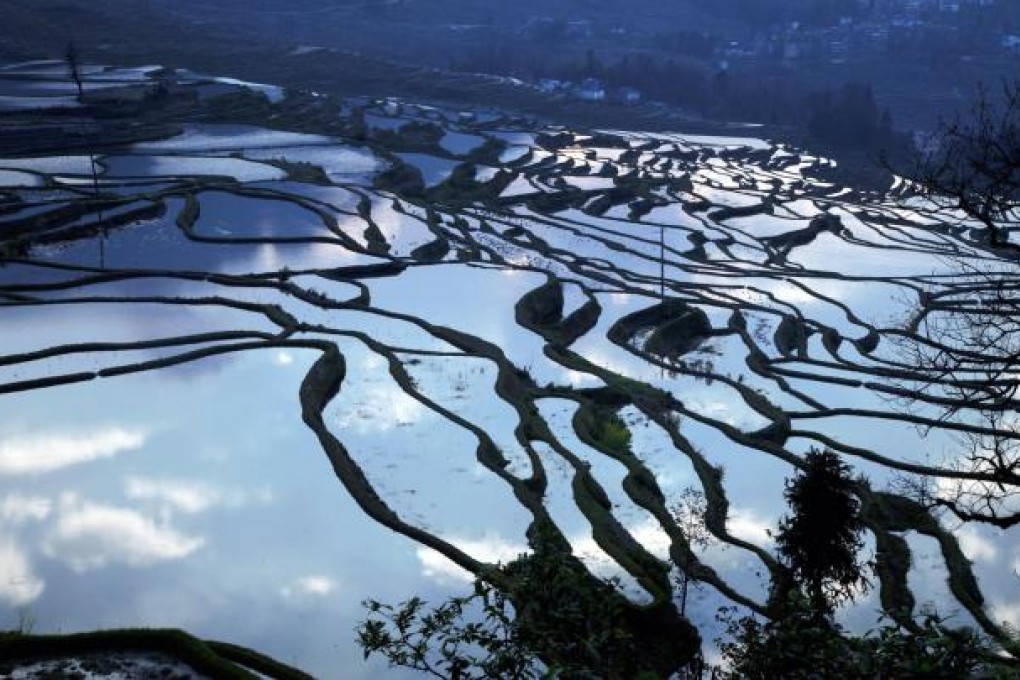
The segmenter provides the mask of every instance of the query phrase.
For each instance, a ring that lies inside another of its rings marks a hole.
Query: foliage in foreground
[[[685,660],[695,653],[698,643],[692,628],[682,626],[672,631],[671,640],[655,634],[670,632],[669,621],[649,625],[635,618],[616,582],[594,579],[575,557],[540,543],[532,555],[524,555],[485,578],[476,579],[473,595],[451,599],[431,609],[418,597],[393,607],[373,601],[365,602],[369,617],[357,628],[358,640],[366,658],[378,653],[391,664],[446,678],[612,678],[659,677],[651,668],[669,667],[674,660]]]
[[[862,637],[848,636],[843,628],[828,617],[820,618],[810,602],[797,593],[787,601],[784,615],[776,620],[762,623],[753,617],[734,619],[728,609],[720,615],[727,624],[729,639],[721,644],[725,670],[716,669],[713,677],[727,680],[748,679],[753,680],[827,678],[871,680],[875,678],[939,678],[947,680],[972,677],[995,678],[1015,677],[1015,669],[995,664],[992,647],[981,635],[970,629],[955,629],[948,626],[945,619],[933,612],[925,612],[912,629],[895,622],[887,622]]]
[[[490,585],[478,579],[473,595],[452,598],[432,609],[417,596],[394,607],[371,600],[364,603],[370,617],[357,628],[358,640],[366,659],[373,654],[380,654],[393,666],[407,668],[442,678],[531,678],[540,676],[539,666],[535,657],[523,644],[513,622],[512,613],[505,597]],[[473,612],[478,619],[474,622],[465,622],[465,612]]]
[[[807,598],[793,592],[782,617],[769,622],[753,617],[735,618],[731,610],[723,609],[719,617],[726,623],[727,639],[719,641],[724,664],[712,667],[698,658],[679,674],[686,680],[751,680],[837,678],[852,680],[872,680],[876,678],[931,678],[948,680],[967,677],[1000,678],[1015,677],[1015,669],[996,662],[992,645],[971,629],[953,629],[935,612],[926,612],[912,629],[887,620],[863,637],[851,636],[828,616],[820,619]],[[431,610],[417,597],[396,607],[368,602],[369,618],[359,627],[359,641],[367,656],[380,653],[391,665],[412,669],[441,678],[526,680],[556,678],[661,677],[649,670],[637,675],[607,669],[601,664],[612,663],[612,654],[605,659],[598,636],[581,642],[591,662],[580,665],[542,664],[531,645],[536,642],[516,625],[507,599],[491,586],[478,581],[473,595],[449,600]],[[618,652],[628,656],[628,636],[618,630],[608,631]]]
[[[834,607],[866,589],[865,564],[858,558],[864,526],[850,468],[832,451],[811,451],[803,471],[787,482],[785,495],[792,513],[781,521],[775,542],[789,574],[774,584],[773,619],[764,621],[752,616],[737,618],[733,610],[723,608],[718,616],[726,625],[727,639],[719,641],[724,663],[717,668],[705,663],[693,646],[677,646],[688,654],[673,666],[648,661],[649,650],[663,645],[653,626],[635,625],[615,582],[593,579],[578,560],[551,544],[539,541],[534,555],[523,556],[475,583],[473,595],[452,599],[430,610],[418,597],[395,607],[367,601],[369,617],[357,630],[365,657],[380,653],[391,664],[444,678],[465,679],[605,678],[666,677],[678,672],[684,680],[702,680],[844,678],[849,679],[1015,677],[1015,668],[995,656],[993,644],[970,629],[953,629],[935,612],[923,612],[920,620],[909,623],[880,619],[880,626],[862,637],[850,636],[833,618]],[[693,494],[683,500],[696,517],[699,499]],[[685,521],[678,508],[677,521]]]

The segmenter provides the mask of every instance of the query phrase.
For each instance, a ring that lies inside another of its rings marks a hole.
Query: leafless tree
[[[687,487],[680,492],[679,501],[671,508],[674,518],[692,549],[696,548],[703,549],[709,545],[710,535],[705,520],[707,509],[707,501],[703,492],[693,487]],[[690,587],[696,584],[695,569],[698,559],[692,555],[677,565],[679,572],[677,581],[680,591],[680,615],[685,616]]]
[[[1020,83],[1004,85],[996,94],[983,89],[971,113],[941,125],[922,154],[913,177],[916,191],[910,205],[935,216],[971,241],[952,260],[955,276],[932,280],[909,321],[903,343],[909,365],[916,371],[913,402],[940,409],[944,424],[960,433],[961,446],[947,466],[950,474],[943,478],[913,483],[915,493],[931,506],[948,510],[963,521],[981,521],[1004,527],[1020,523],[1020,403],[1017,399],[1020,382],[1020,243],[1013,237],[1020,229]]]
[[[971,112],[941,125],[923,153],[915,177],[923,193],[938,205],[958,210],[984,227],[988,242],[992,247],[1004,249],[1014,258],[1020,257],[1020,244],[1010,241],[1008,232],[1017,227],[1020,207],[1020,82],[1003,84],[997,95],[983,87]]]

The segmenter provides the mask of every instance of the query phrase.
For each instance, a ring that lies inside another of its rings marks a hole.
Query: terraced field
[[[1016,437],[1009,421],[986,427],[966,407],[945,419],[960,386],[926,373],[912,358],[938,346],[924,321],[966,309],[994,284],[975,272],[1012,271],[972,225],[927,211],[904,182],[881,194],[822,182],[830,162],[758,139],[537,128],[493,111],[465,114],[392,101],[345,104],[336,115],[368,129],[360,139],[201,121],[181,126],[176,135],[97,154],[0,159],[0,552],[0,600],[41,612],[40,624],[58,628],[61,605],[79,612],[66,626],[171,623],[215,632],[230,624],[218,608],[254,612],[236,631],[245,642],[317,668],[333,657],[292,648],[295,622],[356,618],[359,598],[405,592],[392,583],[404,569],[453,589],[470,573],[526,550],[529,527],[553,526],[596,575],[622,577],[628,596],[639,606],[673,606],[677,564],[690,564],[701,586],[687,614],[710,641],[719,605],[762,612],[776,561],[769,531],[783,513],[782,484],[812,447],[837,450],[863,478],[859,488],[879,578],[874,590],[839,613],[850,626],[866,630],[880,609],[904,620],[927,601],[998,638],[1020,618],[1013,562],[1020,557],[1017,530],[932,516],[901,489],[924,478],[943,491],[988,482],[988,472],[962,463],[960,435]],[[693,546],[672,517],[683,491],[704,493],[709,544]],[[6,71],[7,78],[47,78],[32,66]],[[344,638],[335,627],[316,640]]]

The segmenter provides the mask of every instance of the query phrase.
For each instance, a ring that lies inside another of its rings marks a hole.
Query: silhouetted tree
[[[934,407],[941,411],[940,418],[961,433],[962,447],[947,465],[947,473],[942,479],[909,480],[908,485],[927,506],[949,511],[964,521],[981,521],[1005,528],[1020,523],[1020,436],[1018,432],[1020,347],[1020,244],[1013,237],[1020,219],[1020,83],[1011,83],[997,93],[982,90],[972,111],[945,123],[927,140],[913,173],[912,209],[924,211],[946,223],[960,226],[976,246],[975,255],[986,249],[986,257],[962,256],[953,259],[958,270],[954,286],[929,286],[907,320],[905,338],[900,344],[908,364],[916,368],[919,378],[909,384],[915,407]],[[917,205],[918,192],[925,203]]]
[[[617,580],[597,580],[564,546],[544,535],[534,539],[535,551],[477,578],[473,595],[451,599],[431,610],[419,597],[395,606],[367,601],[368,617],[357,629],[358,642],[367,657],[378,653],[391,664],[444,678],[604,678],[615,679],[669,676],[696,654],[700,642],[688,623],[676,628],[668,624],[682,622],[671,608],[668,617],[635,617],[635,609],[620,592]]]
[[[829,620],[819,620],[816,611],[797,593],[790,599],[783,618],[762,623],[751,616],[733,620],[724,610],[722,617],[730,637],[719,645],[726,664],[712,675],[712,680],[811,680],[837,677],[841,680],[871,680],[885,678],[956,680],[960,678],[1016,678],[1016,664],[1006,657],[996,657],[989,641],[973,629],[948,627],[946,620],[933,611],[924,612],[909,628],[890,621],[860,637],[850,635],[839,624]]]
[[[1005,250],[1011,257],[1020,258],[1020,244],[1010,241],[1009,234],[1020,217],[1020,82],[1005,84],[997,96],[982,88],[971,113],[942,124],[931,138],[914,176],[922,192],[937,208],[959,211],[985,228],[988,242],[991,246]]]
[[[1015,677],[1015,662],[1007,657],[995,658],[990,641],[972,629],[953,629],[934,610],[922,611],[919,619],[908,625],[895,621],[884,622],[863,636],[850,635],[832,616],[834,607],[869,586],[860,557],[863,527],[850,469],[834,452],[813,450],[806,457],[804,470],[787,482],[784,495],[793,514],[782,519],[776,538],[780,554],[791,571],[792,581],[780,596],[774,619],[761,621],[754,616],[736,617],[733,609],[724,608],[718,617],[726,626],[728,638],[718,642],[726,666],[714,672],[713,680],[751,680],[835,678],[865,680],[876,678],[918,678]]]
[[[707,512],[707,502],[703,492],[693,487],[687,487],[680,493],[680,500],[671,510],[677,524],[682,531],[690,547],[703,549],[709,545],[711,535],[705,522],[705,516]],[[686,616],[686,608],[690,587],[698,582],[695,568],[698,561],[692,554],[677,563],[680,572],[677,579],[680,590],[680,616]]]
[[[869,584],[864,572],[866,565],[857,557],[862,545],[863,522],[860,516],[860,502],[854,492],[855,483],[850,474],[850,469],[835,452],[813,450],[806,455],[804,471],[787,481],[784,496],[793,513],[781,520],[775,538],[780,555],[791,570],[795,580],[805,590],[813,609],[820,614],[830,614],[836,604],[853,598],[858,590],[867,588]]]

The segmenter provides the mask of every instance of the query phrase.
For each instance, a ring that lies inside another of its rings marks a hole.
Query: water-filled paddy
[[[31,608],[42,632],[126,625],[180,626],[205,637],[229,637],[326,676],[355,651],[351,632],[364,598],[444,597],[470,582],[465,563],[508,561],[527,549],[527,530],[536,517],[547,515],[594,574],[619,577],[635,603],[670,597],[667,564],[682,544],[668,517],[684,488],[699,489],[729,509],[698,557],[711,571],[687,609],[711,642],[715,609],[731,602],[758,607],[767,595],[774,523],[784,514],[781,486],[810,447],[830,446],[870,481],[869,500],[921,469],[948,485],[958,439],[931,404],[907,408],[901,391],[919,377],[902,353],[921,338],[903,329],[923,289],[948,293],[971,282],[948,275],[946,253],[991,267],[1002,264],[966,232],[949,230],[882,197],[820,186],[803,175],[809,161],[772,171],[738,149],[768,150],[768,141],[627,133],[590,149],[581,133],[564,149],[540,148],[534,130],[475,125],[443,130],[442,149],[464,156],[491,139],[511,145],[491,168],[519,174],[501,193],[458,205],[444,184],[461,161],[415,151],[398,151],[424,178],[425,193],[372,187],[386,164],[364,145],[333,136],[208,123],[98,159],[101,181],[93,185],[89,155],[0,159],[0,191],[11,205],[0,219],[0,244],[18,244],[0,265],[0,597],[12,626],[19,606]],[[948,613],[966,608],[942,582],[951,569],[972,570],[987,599],[959,617],[995,633],[1002,620],[1020,624],[1020,601],[1004,583],[1020,551],[1020,536],[942,517],[938,537],[974,562],[952,565],[931,535],[875,523],[868,536],[905,535],[917,558],[903,586]],[[623,191],[613,178],[564,174],[565,161],[649,174]],[[339,380],[336,396],[317,406],[301,383],[324,372]],[[871,623],[880,600],[873,594],[839,613],[855,626]],[[384,117],[381,103],[365,116],[396,128],[410,118]],[[321,169],[304,177],[271,163],[282,160]],[[698,150],[700,161],[672,158],[677,149]],[[350,676],[377,677],[380,669],[364,665]],[[307,427],[321,405],[322,430]],[[64,190],[38,188],[58,176]],[[452,117],[409,108],[440,122]]]

